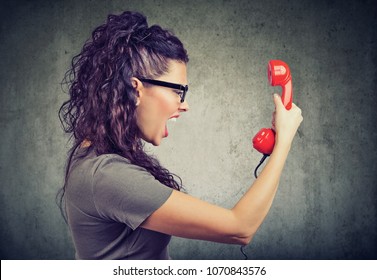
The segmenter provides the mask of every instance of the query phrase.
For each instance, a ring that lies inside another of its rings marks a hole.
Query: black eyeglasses
[[[154,85],[170,88],[180,90],[180,91],[181,92],[177,93],[180,97],[180,102],[183,103],[185,99],[186,94],[188,90],[188,85],[184,85],[167,82],[158,80],[149,79],[143,78],[139,78],[140,81],[148,83]]]

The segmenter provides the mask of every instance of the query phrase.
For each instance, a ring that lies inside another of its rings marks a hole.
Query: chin
[[[154,146],[159,146],[160,144],[160,142],[152,142],[150,143]]]
[[[156,137],[155,138],[151,137],[146,137],[144,134],[141,138],[146,142],[152,144],[154,146],[159,146],[161,143],[162,138]]]
[[[146,140],[146,141],[154,146],[159,146],[161,143],[161,138],[157,139],[152,139]]]

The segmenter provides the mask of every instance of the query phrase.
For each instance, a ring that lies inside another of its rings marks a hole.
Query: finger
[[[272,124],[271,128],[275,131],[276,131],[275,122],[274,120],[272,123]]]
[[[273,96],[274,101],[276,108],[279,108],[284,107],[281,97],[277,94],[275,93]]]
[[[276,115],[276,111],[274,111],[272,115],[272,123],[274,124],[275,123]]]
[[[300,114],[302,114],[302,112],[301,108],[300,108],[294,103],[292,103],[292,108],[290,108],[296,111]]]

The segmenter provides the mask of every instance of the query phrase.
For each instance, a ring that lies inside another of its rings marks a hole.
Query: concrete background
[[[280,91],[267,84],[266,66],[269,59],[282,59],[291,66],[296,103],[302,108],[304,119],[286,165],[279,190],[269,215],[246,251],[251,259],[377,259],[377,152],[376,112],[377,102],[377,8],[376,1],[268,1],[264,0],[252,1],[73,1],[1,1],[0,66],[1,115],[0,160],[0,223],[0,259],[73,259],[74,251],[68,230],[54,201],[55,195],[63,180],[68,138],[62,132],[57,115],[58,108],[66,98],[59,85],[72,57],[78,53],[93,29],[104,21],[109,13],[119,13],[124,10],[139,10],[147,16],[151,25],[156,23],[173,30],[183,41],[190,54],[189,72],[190,90],[187,97],[191,110],[170,129],[170,135],[158,149],[146,146],[150,152],[156,154],[167,168],[181,176],[188,192],[207,201],[226,207],[232,207],[253,181],[253,171],[261,155],[252,149],[251,138],[259,129],[270,125],[273,108],[271,93]],[[174,238],[169,249],[174,259],[243,259],[238,246]]]

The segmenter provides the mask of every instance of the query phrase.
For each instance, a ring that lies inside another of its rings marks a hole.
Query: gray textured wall
[[[164,165],[181,176],[190,194],[225,207],[231,207],[253,181],[253,170],[261,156],[251,147],[251,138],[262,126],[269,126],[273,109],[271,93],[277,90],[267,84],[266,65],[269,59],[282,59],[289,63],[292,71],[296,103],[302,108],[304,120],[289,156],[278,193],[267,219],[246,251],[252,259],[377,259],[377,160],[376,151],[377,139],[376,124],[377,8],[376,1],[234,1],[1,1],[0,65],[1,117],[0,189],[1,259],[72,259],[74,253],[68,230],[54,202],[55,195],[62,182],[67,148],[67,138],[62,132],[57,116],[58,108],[66,97],[59,85],[73,55],[78,53],[94,27],[102,23],[109,13],[119,13],[123,10],[137,10],[143,12],[152,24],[156,23],[172,29],[182,39],[190,54],[189,72],[190,90],[187,98],[191,109],[171,129],[171,134],[158,149],[147,146],[151,153],[157,154]],[[172,257],[176,259],[242,259],[238,246],[174,238],[170,248]]]

